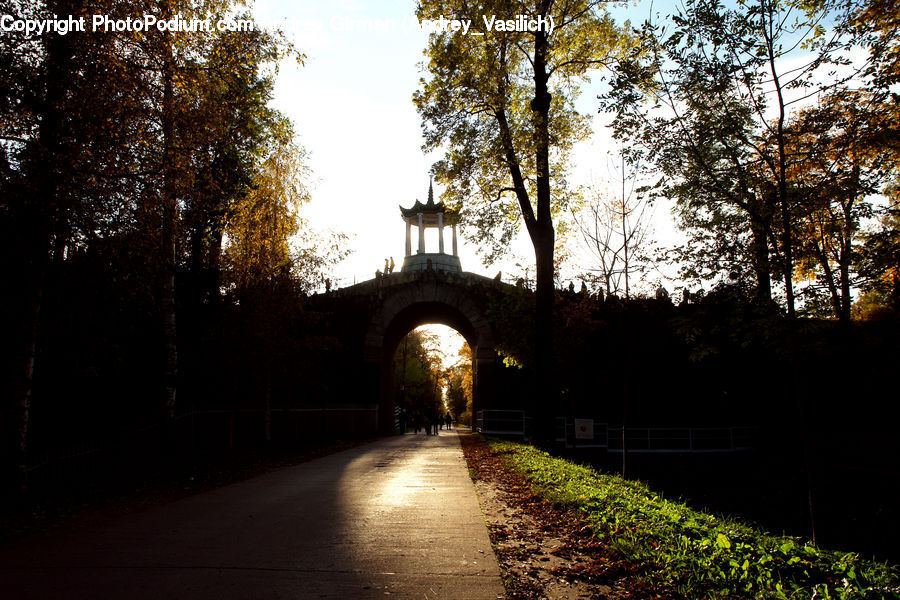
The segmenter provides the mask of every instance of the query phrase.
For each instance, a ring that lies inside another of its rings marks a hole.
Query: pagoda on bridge
[[[402,272],[429,270],[452,272],[461,272],[461,266],[457,251],[457,230],[458,214],[454,211],[445,207],[443,202],[435,204],[433,197],[433,188],[430,182],[428,192],[428,201],[424,204],[417,200],[413,206],[409,208],[400,207],[401,214],[406,224],[406,235],[405,256],[402,266]],[[425,229],[431,227],[438,228],[438,252],[425,252]],[[444,226],[452,227],[452,254],[445,253],[444,234]],[[411,234],[411,229],[414,224],[417,228],[418,234],[418,247],[416,253],[412,253]]]

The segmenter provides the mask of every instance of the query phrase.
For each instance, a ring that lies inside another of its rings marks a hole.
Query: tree
[[[858,270],[865,279],[863,286],[865,294],[861,301],[878,307],[890,309],[896,315],[900,310],[900,175],[895,173],[895,178],[885,191],[888,196],[888,206],[881,211],[878,224],[875,229],[864,236],[863,245],[858,256]]]
[[[447,399],[449,411],[461,423],[471,426],[472,416],[472,388],[473,384],[472,373],[472,354],[468,343],[464,343],[459,352],[458,361],[447,370],[448,382]]]
[[[174,415],[179,363],[176,326],[176,279],[186,262],[184,248],[191,248],[190,257],[216,271],[226,210],[248,193],[250,182],[264,156],[263,146],[280,117],[268,108],[273,74],[264,68],[282,56],[283,44],[259,28],[251,33],[222,32],[188,33],[123,31],[60,35],[53,31],[39,37],[5,33],[0,42],[0,71],[14,82],[0,94],[2,149],[0,156],[0,186],[3,204],[0,213],[5,258],[10,266],[12,286],[0,296],[20,330],[15,336],[15,349],[5,350],[18,366],[11,394],[17,414],[14,430],[20,473],[28,445],[33,372],[41,354],[40,335],[47,285],[53,290],[72,273],[104,268],[109,288],[121,295],[123,315],[157,316],[160,335],[144,341],[162,360],[152,361],[163,397],[157,406],[165,424]],[[179,12],[190,17],[192,8],[174,0],[154,0],[139,4],[106,0],[89,8],[114,18],[133,17],[135,11],[162,16]],[[33,19],[86,12],[82,2],[23,3],[10,1],[3,12]],[[213,20],[235,11],[234,3],[222,2],[193,8],[214,13]],[[80,315],[72,302],[72,318],[92,323],[90,308]],[[63,305],[59,298],[49,298],[52,309]],[[206,245],[208,252],[193,251]],[[208,287],[218,293],[218,283]]]
[[[626,193],[627,176],[625,170],[625,160],[622,156],[622,179],[621,194],[617,197],[604,197],[595,190],[586,207],[588,218],[577,222],[585,242],[598,261],[594,273],[598,274],[607,295],[617,295],[622,291],[627,302],[630,298],[629,276],[640,270],[633,266],[635,261],[641,259],[635,254],[644,250],[652,214],[649,210],[650,206],[648,199],[639,190],[636,194],[634,186]],[[622,477],[626,477],[628,452],[627,435],[631,381],[633,365],[633,341],[628,335],[623,344],[624,367],[623,371],[622,416],[621,442],[622,446]],[[628,314],[627,307],[623,314],[627,322]]]
[[[247,192],[230,207],[226,220],[227,245],[225,249],[226,260],[229,266],[230,278],[239,300],[246,300],[248,293],[271,286],[280,274],[287,272],[292,268],[290,240],[298,231],[297,212],[301,204],[309,199],[303,180],[305,169],[302,152],[294,143],[292,126],[282,118],[268,140],[264,158]]]
[[[630,296],[630,276],[643,271],[642,266],[635,266],[635,262],[647,258],[642,254],[646,249],[652,214],[651,206],[647,198],[633,188],[626,192],[627,179],[624,172],[624,159],[621,195],[592,187],[589,191],[586,203],[573,215],[585,244],[595,260],[587,275],[599,283],[602,290],[607,294],[618,295],[622,293],[627,300]]]
[[[401,340],[394,357],[395,380],[401,389],[400,405],[409,413],[419,417],[428,418],[442,411],[439,392],[442,384],[442,371],[438,351],[438,343],[436,337],[426,331],[417,329],[412,331]]]
[[[900,7],[892,0],[844,0],[836,4],[845,12],[841,27],[855,35],[858,43],[868,49],[871,59],[866,67],[865,74],[870,77],[874,86],[880,90],[887,90],[900,81]],[[897,93],[892,93],[895,107],[897,102]]]
[[[798,258],[818,267],[814,270],[831,300],[832,314],[843,323],[849,323],[852,303],[851,288],[856,287],[859,278],[853,272],[862,235],[861,224],[872,215],[873,207],[870,198],[880,190],[896,160],[896,155],[884,137],[891,127],[884,119],[880,94],[841,88],[826,94],[816,106],[800,111],[787,128],[790,134],[792,163],[789,177],[797,199],[797,240]]]
[[[788,354],[793,373],[800,369],[796,349],[794,277],[799,244],[796,223],[801,204],[822,189],[828,178],[799,189],[791,175],[807,171],[803,152],[792,153],[800,136],[789,128],[792,107],[824,95],[859,75],[843,56],[855,40],[840,27],[825,28],[833,14],[829,3],[811,3],[788,0],[751,0],[726,9],[718,0],[689,0],[671,18],[672,30],[647,21],[640,31],[644,52],[635,52],[617,68],[609,93],[602,97],[603,108],[616,114],[615,136],[628,141],[632,158],[643,158],[660,169],[667,181],[662,193],[679,201],[683,215],[693,206],[703,207],[708,224],[735,224],[731,217],[738,216],[736,232],[751,231],[751,260],[756,276],[756,297],[762,304],[770,300],[771,254],[776,257],[783,284],[788,322]],[[797,402],[798,421],[804,436],[804,458],[813,541],[816,537],[809,435],[805,418],[805,390],[795,378],[793,392]]]
[[[727,9],[717,0],[690,0],[671,18],[672,30],[647,21],[639,32],[643,47],[618,65],[609,93],[601,98],[604,109],[616,114],[615,135],[628,142],[631,159],[643,158],[666,176],[661,194],[677,199],[682,217],[701,212],[700,220],[688,221],[688,227],[729,226],[726,237],[733,239],[750,233],[748,243],[733,245],[754,268],[757,298],[765,303],[771,299],[772,257],[774,252],[783,283],[788,317],[795,316],[794,268],[796,248],[794,223],[797,197],[789,175],[794,164],[788,120],[791,107],[841,84],[853,74],[824,74],[824,67],[847,65],[840,52],[848,48],[852,39],[838,30],[827,33],[822,25],[831,15],[826,8],[783,0],[754,0]],[[789,59],[797,59],[798,66],[787,67]]]
[[[9,223],[4,232],[11,234],[11,251],[20,259],[13,266],[9,288],[18,293],[9,300],[12,310],[21,317],[14,322],[11,383],[12,412],[15,416],[15,459],[19,482],[23,492],[27,486],[26,456],[28,447],[33,380],[41,309],[51,250],[65,231],[73,197],[66,183],[68,175],[72,175],[73,158],[83,146],[71,132],[77,113],[77,101],[66,87],[73,78],[79,55],[86,47],[82,40],[47,32],[37,39],[31,40],[22,35],[4,33],[2,65],[6,75],[20,76],[3,95],[2,139],[3,143],[4,206],[3,215]],[[15,6],[12,12],[40,19],[55,13],[79,12],[80,3],[48,2],[43,10],[28,6]]]
[[[457,206],[471,238],[491,246],[487,259],[495,258],[511,237],[521,219],[534,247],[536,268],[535,369],[537,383],[532,404],[537,437],[549,440],[552,424],[546,408],[554,394],[550,376],[554,287],[554,213],[566,204],[568,191],[565,182],[568,156],[573,144],[589,135],[586,120],[572,105],[582,81],[607,62],[620,43],[619,34],[601,2],[588,0],[485,0],[473,3],[460,0],[422,0],[416,13],[419,19],[436,19],[445,14],[469,20],[481,35],[447,32],[431,34],[426,52],[428,73],[414,99],[425,128],[425,150],[447,147],[446,156],[433,167],[437,180],[447,184],[443,199]],[[490,15],[522,15],[541,26],[532,31],[481,30]]]

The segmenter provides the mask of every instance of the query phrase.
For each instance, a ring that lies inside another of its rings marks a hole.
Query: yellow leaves
[[[272,136],[268,155],[261,163],[248,192],[232,206],[226,228],[228,243],[225,253],[232,275],[240,285],[266,281],[283,270],[291,267],[291,239],[299,230],[298,206],[309,198],[304,183],[306,168],[303,162],[306,153],[294,143],[292,126],[284,118],[276,121]]]

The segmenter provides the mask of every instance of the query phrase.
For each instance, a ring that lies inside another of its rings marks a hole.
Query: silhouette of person
[[[452,425],[452,417],[450,413],[448,412],[445,417],[445,422],[447,430],[450,430]]]
[[[389,273],[393,273],[395,266],[395,262],[393,257],[390,257],[389,269],[388,271]]]

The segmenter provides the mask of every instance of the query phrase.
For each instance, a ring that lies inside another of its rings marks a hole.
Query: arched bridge
[[[357,383],[357,390],[370,394],[377,389],[379,409],[379,429],[381,433],[393,432],[394,404],[397,390],[392,365],[395,352],[403,337],[417,327],[426,324],[444,324],[458,331],[470,345],[473,358],[473,414],[483,408],[496,406],[498,390],[497,373],[501,368],[495,349],[495,336],[487,312],[491,299],[502,293],[507,284],[477,274],[430,269],[425,269],[379,275],[374,279],[331,292],[320,298],[320,304],[333,311],[335,320],[344,323],[344,342],[356,349],[351,351],[362,363],[363,381]]]

